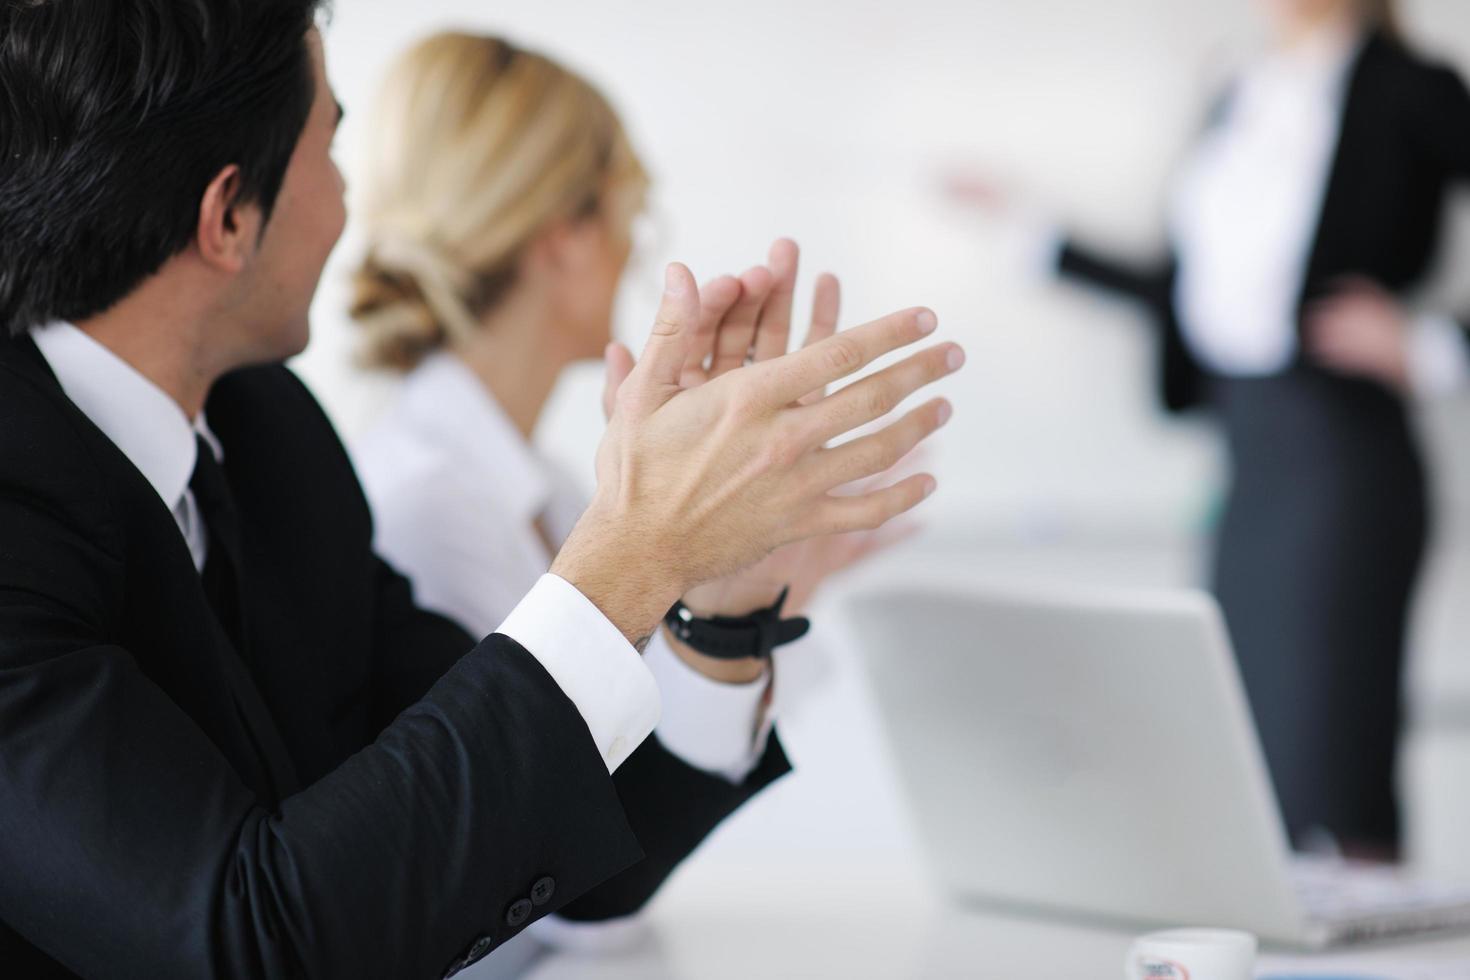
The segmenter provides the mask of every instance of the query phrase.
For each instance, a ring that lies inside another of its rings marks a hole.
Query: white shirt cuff
[[[1429,397],[1449,394],[1470,382],[1470,353],[1464,331],[1453,318],[1440,314],[1422,314],[1411,322],[1408,339],[1408,370],[1411,387],[1415,394]]]
[[[569,583],[554,574],[544,574],[496,631],[516,641],[534,656],[580,712],[611,774],[658,725],[660,710],[659,686],[636,650],[596,606]]]
[[[689,765],[737,784],[743,781],[756,766],[763,753],[773,720],[765,698],[771,681],[770,671],[751,683],[732,684],[713,681],[686,663],[672,648],[666,635],[660,628],[649,644],[643,658],[662,695],[663,713],[656,732],[662,746]]]

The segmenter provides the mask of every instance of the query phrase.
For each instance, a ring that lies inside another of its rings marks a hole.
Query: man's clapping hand
[[[934,490],[934,478],[922,473],[857,495],[838,496],[835,489],[883,472],[940,426],[949,413],[948,403],[937,398],[873,433],[829,449],[828,443],[889,414],[911,394],[958,369],[964,356],[956,344],[939,344],[822,398],[825,387],[858,371],[887,353],[910,346],[935,331],[935,314],[925,309],[907,310],[815,342],[800,351],[737,368],[752,345],[758,346],[760,305],[744,348],[735,334],[706,361],[705,380],[690,377],[707,313],[688,269],[676,264],[668,268],[666,289],[654,332],[640,360],[617,390],[615,411],[597,458],[598,489],[593,502],[557,558],[553,571],[578,587],[635,643],[648,637],[672,601],[696,586],[758,562],[777,548],[816,537],[877,529],[918,504]]]

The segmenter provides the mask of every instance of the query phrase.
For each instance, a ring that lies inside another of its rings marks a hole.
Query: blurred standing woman
[[[1350,854],[1390,857],[1397,853],[1401,827],[1394,794],[1408,610],[1425,546],[1428,509],[1424,468],[1404,396],[1452,389],[1468,374],[1464,332],[1450,317],[1407,314],[1399,297],[1425,274],[1436,247],[1447,187],[1470,175],[1470,94],[1452,70],[1427,63],[1403,44],[1391,0],[1260,0],[1276,31],[1273,48],[1233,80],[1183,164],[1169,195],[1170,258],[1154,266],[1138,267],[1060,236],[1056,267],[1062,275],[1142,301],[1160,324],[1162,396],[1171,411],[1206,405],[1223,421],[1234,468],[1214,560],[1214,586],[1226,614],[1288,829],[1299,845],[1326,832]],[[981,184],[955,188],[973,200],[984,196]]]

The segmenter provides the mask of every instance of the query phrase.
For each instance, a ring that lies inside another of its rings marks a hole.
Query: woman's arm
[[[1348,280],[1306,310],[1306,341],[1314,357],[1325,366],[1342,373],[1370,378],[1402,392],[1433,396],[1452,392],[1470,382],[1470,340],[1466,329],[1470,316],[1453,317],[1446,314],[1410,314],[1396,297],[1369,280]],[[1407,138],[1425,166],[1451,179],[1470,179],[1470,90],[1452,68],[1435,66],[1422,69],[1400,103]]]
[[[1436,66],[1426,69],[1422,84],[1417,86],[1413,96],[1405,99],[1402,108],[1408,121],[1408,133],[1421,155],[1442,167],[1446,174],[1462,180],[1470,178],[1470,91],[1458,73],[1449,67]]]
[[[1470,349],[1462,322],[1443,314],[1411,314],[1394,295],[1369,280],[1351,280],[1307,308],[1305,316],[1306,342],[1313,357],[1321,364],[1340,373],[1368,378],[1407,394],[1434,396],[1452,393],[1470,381]]]
[[[1067,235],[1063,240],[1058,259],[1057,271],[1062,276],[1143,304],[1156,312],[1170,303],[1175,266],[1172,258],[1150,261],[1135,261],[1095,249]]]

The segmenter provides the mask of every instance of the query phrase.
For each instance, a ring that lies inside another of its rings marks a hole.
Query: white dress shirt
[[[518,642],[547,670],[582,715],[611,773],[653,731],[660,713],[658,686],[643,659],[592,602],[565,581],[547,574],[529,581],[518,604],[507,602],[504,622],[483,632],[499,632]],[[128,363],[78,328],[62,322],[33,331],[32,337],[69,398],[122,451],[156,491],[173,514],[200,570],[207,554],[207,533],[189,487],[196,461],[198,432],[220,456],[219,446],[201,416],[191,423],[179,405]]]
[[[219,460],[224,456],[217,440],[209,430],[202,413],[192,425],[178,404],[125,361],[84,332],[65,322],[34,330],[31,336],[70,400],[123,452],[169,507],[199,570],[203,569],[208,551],[208,535],[190,487],[197,456],[197,436],[203,436]]]
[[[398,401],[354,449],[354,459],[374,510],[376,549],[414,582],[416,600],[425,607],[443,613],[477,635],[493,629],[531,585],[543,578],[553,558],[546,545],[560,546],[581,515],[587,503],[575,481],[539,456],[472,371],[450,353],[435,353],[407,377]],[[747,684],[720,684],[695,671],[674,653],[659,630],[642,658],[662,694],[662,715],[656,734],[666,749],[695,767],[738,783],[757,765],[772,723],[766,706],[767,678]],[[594,662],[567,663],[568,683],[600,687],[611,682]]]

